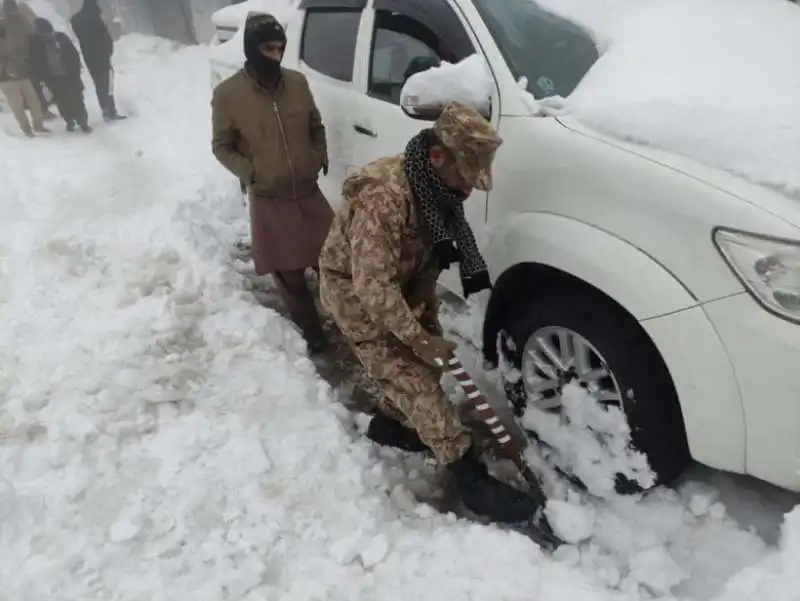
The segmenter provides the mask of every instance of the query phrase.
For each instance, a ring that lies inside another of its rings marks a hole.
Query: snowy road
[[[296,332],[276,313],[260,306],[249,292],[230,255],[231,243],[246,230],[245,215],[231,181],[210,155],[208,73],[204,48],[180,49],[144,38],[125,38],[117,51],[119,104],[135,118],[109,127],[99,125],[92,136],[59,134],[31,141],[2,133],[13,130],[6,113],[0,117],[0,415],[0,597],[17,601],[76,600],[424,600],[443,599],[569,601],[665,599],[797,601],[800,588],[800,510],[784,517],[800,499],[758,483],[697,468],[676,491],[658,491],[639,503],[620,498],[600,504],[574,497],[564,502],[574,515],[574,526],[592,533],[591,541],[547,559],[526,538],[440,515],[413,498],[435,493],[432,469],[417,459],[374,449],[359,437],[353,418],[337,404],[337,392],[320,379]],[[470,370],[477,360],[467,341],[476,339],[479,319],[450,310],[444,321],[466,341],[461,350]],[[86,96],[95,123],[99,120],[90,85]]]

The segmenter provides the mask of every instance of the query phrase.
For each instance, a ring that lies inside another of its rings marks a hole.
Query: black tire
[[[683,473],[691,459],[680,404],[669,372],[654,344],[639,323],[621,307],[597,290],[576,280],[559,279],[542,287],[529,298],[516,298],[499,324],[502,335],[511,340],[515,351],[504,345],[501,351],[506,361],[519,370],[521,363],[520,353],[533,333],[543,327],[558,326],[570,329],[590,342],[605,359],[622,392],[623,406],[631,431],[631,445],[645,455],[656,477],[655,485],[670,485]],[[515,382],[505,381],[506,393],[519,417],[527,401],[523,382],[521,378]],[[641,486],[618,473],[616,488],[617,494],[631,494],[643,492]],[[565,473],[577,485],[585,488],[581,482]],[[534,433],[529,433],[534,441],[538,441]]]

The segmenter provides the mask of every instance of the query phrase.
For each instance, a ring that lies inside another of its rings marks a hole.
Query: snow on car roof
[[[246,0],[245,2],[222,8],[214,13],[211,18],[214,25],[218,27],[239,28],[243,23],[247,14],[251,11],[260,11],[269,12],[273,14],[279,13],[283,14],[288,8],[297,3],[292,0]]]
[[[786,0],[598,0],[537,0],[539,5],[590,29],[603,54],[565,103],[569,111],[586,124],[612,136],[664,149],[734,173],[756,183],[766,185],[800,199],[800,7]]]

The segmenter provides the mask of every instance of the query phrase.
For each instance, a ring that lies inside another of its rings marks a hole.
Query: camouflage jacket
[[[407,345],[425,330],[440,335],[441,329],[437,317],[436,283],[441,272],[432,257],[429,243],[413,201],[404,170],[404,156],[398,155],[376,160],[346,179],[343,188],[343,199],[321,253],[319,266],[327,286],[339,289],[327,296],[335,298],[335,302],[357,303],[360,307],[347,307],[352,320],[362,322],[357,328],[363,338],[369,338],[379,330],[388,331]]]

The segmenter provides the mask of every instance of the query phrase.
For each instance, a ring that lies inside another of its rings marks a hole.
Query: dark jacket
[[[325,129],[306,77],[298,71],[284,69],[277,90],[270,91],[256,81],[256,77],[243,69],[218,85],[214,91],[212,101],[213,135],[212,145],[214,153],[219,162],[246,184],[254,193],[262,196],[299,199],[316,191],[319,171],[327,161],[327,153]]]
[[[57,32],[49,36],[34,34],[31,39],[30,59],[33,75],[39,80],[48,84],[61,77],[80,80],[81,64],[80,57],[74,45],[68,36],[61,32]],[[54,44],[58,59],[60,63],[61,71],[59,72],[48,58],[47,42]]]
[[[113,52],[113,40],[99,10],[90,8],[86,3],[83,9],[74,15],[71,21],[72,28],[77,38],[85,61],[88,68],[93,71],[111,68],[111,59]]]

